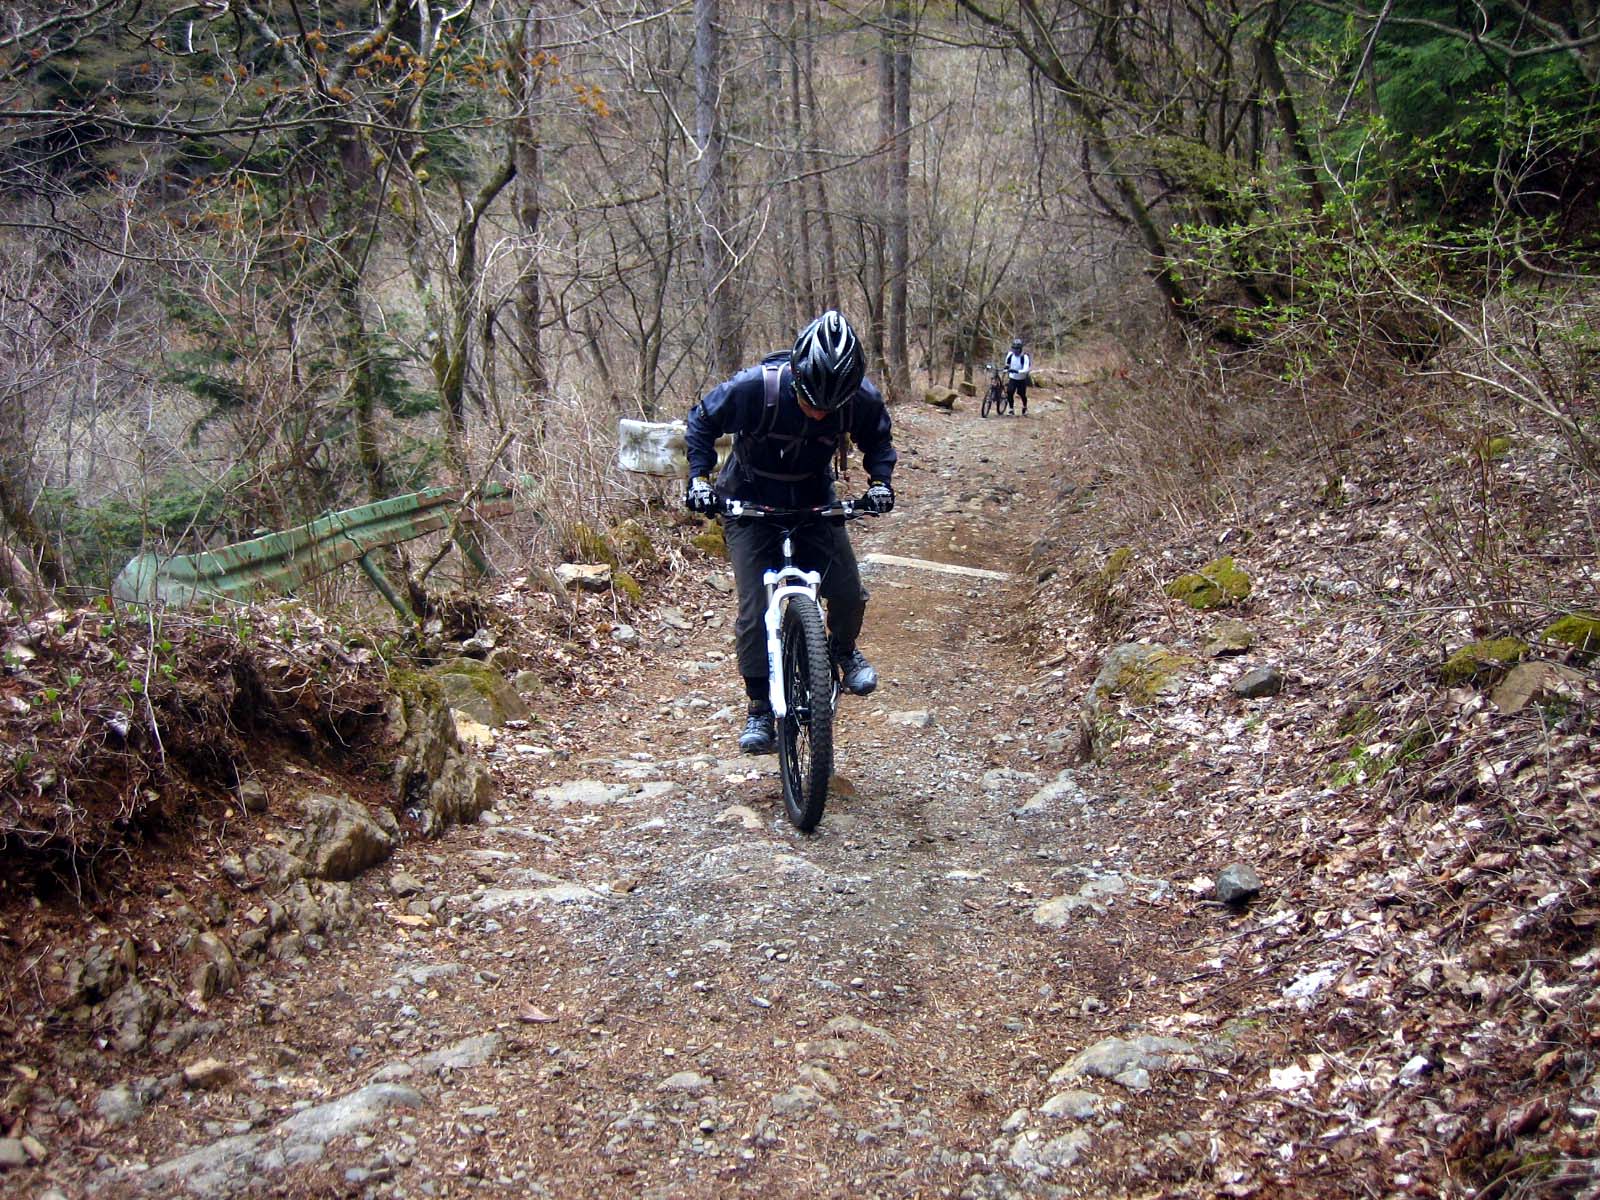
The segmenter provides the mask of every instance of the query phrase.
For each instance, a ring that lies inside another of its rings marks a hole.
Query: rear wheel
[[[806,596],[792,596],[786,607],[781,632],[781,648],[787,713],[778,726],[778,755],[787,817],[801,832],[813,830],[823,815],[833,762],[833,729],[834,697],[832,664],[826,644],[822,614],[816,601]]]

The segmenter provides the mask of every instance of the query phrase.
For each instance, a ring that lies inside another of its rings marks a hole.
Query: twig
[[[430,561],[422,568],[415,581],[416,587],[420,589],[431,572],[447,554],[461,528],[462,516],[476,501],[501,455],[514,436],[514,430],[507,429],[488,457],[482,473],[476,482],[465,492],[453,511],[445,539]]]

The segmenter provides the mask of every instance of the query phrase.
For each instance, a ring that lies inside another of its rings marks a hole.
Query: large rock
[[[1245,622],[1230,617],[1219,621],[1211,628],[1202,646],[1202,653],[1208,657],[1223,657],[1244,654],[1254,646],[1256,635],[1254,629]]]
[[[1107,1038],[1083,1050],[1050,1077],[1050,1083],[1063,1083],[1075,1077],[1087,1076],[1110,1079],[1132,1090],[1148,1088],[1150,1074],[1199,1061],[1194,1046],[1179,1038],[1141,1035],[1130,1039]]]
[[[686,427],[683,422],[650,422],[631,419],[620,419],[618,431],[618,464],[625,470],[666,477],[676,476],[681,477],[687,473]]]
[[[458,735],[456,723],[435,678],[411,672],[391,696],[388,715],[390,736],[398,750],[391,769],[394,786],[407,814],[416,821],[425,835],[435,835],[453,823],[472,821],[493,804],[494,786],[486,767],[466,753]]]
[[[1010,1150],[1009,1161],[1014,1168],[1048,1179],[1057,1172],[1075,1166],[1089,1146],[1092,1138],[1088,1132],[1080,1129],[1052,1138],[1045,1137],[1039,1130],[1028,1130],[1016,1139]]]
[[[329,1142],[379,1123],[395,1107],[420,1108],[425,1096],[408,1086],[382,1083],[371,1085],[327,1103],[296,1112],[266,1132],[232,1136],[158,1164],[138,1177],[145,1190],[169,1197],[183,1191],[201,1197],[224,1196],[263,1186],[261,1176],[321,1159]]]
[[[1271,666],[1261,666],[1241,674],[1230,683],[1230,690],[1237,696],[1248,699],[1262,698],[1278,694],[1282,691],[1284,680],[1283,674],[1278,668]]]
[[[102,942],[95,945],[80,959],[73,962],[68,968],[66,978],[73,1003],[94,1003],[110,995],[123,985],[137,965],[137,950],[132,940],[124,939],[119,942]]]
[[[1248,574],[1236,566],[1231,556],[1224,556],[1205,565],[1198,572],[1178,577],[1165,587],[1166,594],[1197,610],[1208,610],[1226,607],[1247,597],[1252,589]]]
[[[144,1048],[148,1044],[151,1033],[161,1018],[174,1007],[171,1001],[162,993],[138,980],[131,980],[110,996],[101,1009],[101,1018],[113,1029],[113,1042],[117,1049],[125,1053],[133,1053]]]
[[[1077,893],[1055,897],[1036,906],[1033,913],[1035,923],[1047,928],[1061,928],[1081,913],[1104,914],[1113,898],[1127,892],[1127,882],[1122,876],[1112,873],[1090,880],[1082,885]]]
[[[1102,704],[1109,699],[1122,696],[1137,705],[1151,704],[1171,694],[1181,686],[1181,674],[1197,660],[1173,651],[1161,644],[1127,643],[1116,647],[1106,656],[1084,703],[1093,706]]]
[[[603,592],[611,588],[613,568],[608,563],[561,563],[555,569],[556,577],[566,589],[594,592]]]
[[[1123,698],[1137,707],[1159,702],[1181,688],[1183,673],[1197,661],[1191,657],[1177,653],[1160,644],[1127,643],[1116,647],[1108,654],[1083,700],[1080,750],[1084,757],[1092,757],[1120,737],[1122,723],[1111,701]]]
[[[1518,663],[1492,691],[1491,702],[1502,712],[1511,713],[1519,711],[1531,703],[1578,700],[1588,688],[1588,677],[1584,672],[1563,664],[1544,661]]]
[[[109,1127],[116,1128],[129,1124],[142,1115],[146,1108],[146,1099],[139,1089],[127,1083],[119,1083],[104,1089],[95,1101],[94,1111]]]
[[[305,797],[302,803],[305,820],[300,853],[318,878],[339,881],[352,879],[368,868],[387,859],[399,844],[399,832],[393,816],[383,811],[379,817],[351,797],[317,793]]]
[[[1530,649],[1527,643],[1513,636],[1480,640],[1470,643],[1453,652],[1441,666],[1439,672],[1441,682],[1448,686],[1477,682],[1492,681],[1499,678],[1512,666],[1526,657]]]
[[[482,661],[468,658],[449,659],[429,669],[428,674],[437,681],[443,701],[453,710],[463,713],[470,719],[491,728],[499,728],[511,720],[527,720],[530,714],[525,702],[502,672]]]
[[[951,388],[935,386],[925,390],[923,396],[924,402],[931,406],[953,412],[956,406],[958,395],[957,391]]]
[[[1215,883],[1215,891],[1218,900],[1226,904],[1241,904],[1259,894],[1263,885],[1258,874],[1249,864],[1233,863],[1219,873]]]

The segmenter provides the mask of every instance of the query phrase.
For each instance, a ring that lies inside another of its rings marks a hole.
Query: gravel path
[[[956,1196],[1168,1194],[1205,1159],[1204,1136],[1182,1133],[1218,1065],[1218,1044],[1180,1041],[1161,1012],[1162,982],[1181,972],[1177,930],[1184,912],[1167,882],[1141,873],[1139,830],[1119,827],[1117,782],[1070,766],[1077,714],[1040,695],[1053,670],[1021,659],[1008,632],[1041,502],[1062,485],[1052,460],[1072,434],[1068,406],[1041,402],[1024,421],[915,409],[898,413],[901,510],[857,538],[858,551],[1007,572],[1012,583],[894,563],[866,568],[873,600],[863,643],[885,682],[871,698],[846,698],[839,727],[838,790],[816,835],[799,835],[784,821],[774,758],[739,758],[734,741],[742,719],[720,563],[702,559],[677,603],[640,621],[637,673],[627,692],[570,710],[581,753],[550,754],[530,732],[506,731],[489,754],[502,793],[490,820],[408,848],[357,886],[370,914],[357,936],[297,966],[282,963],[247,977],[206,1047],[220,1074],[153,1108],[99,1164],[99,1191],[378,1196]]]

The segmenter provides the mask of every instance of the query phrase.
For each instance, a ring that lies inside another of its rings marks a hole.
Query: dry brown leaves
[[[1080,565],[1042,584],[1033,610],[1045,687],[1070,711],[1106,649],[1105,615],[1084,583],[1125,537],[1144,586],[1122,586],[1126,634],[1195,654],[1212,619],[1166,602],[1158,584],[1221,553],[1232,553],[1256,582],[1249,600],[1234,612],[1259,632],[1250,658],[1204,662],[1169,702],[1124,710],[1125,734],[1104,765],[1150,784],[1137,816],[1164,845],[1171,879],[1193,879],[1196,969],[1176,989],[1188,1025],[1237,1031],[1247,1054],[1216,1118],[1238,1137],[1220,1152],[1215,1176],[1225,1194],[1258,1194],[1269,1180],[1293,1194],[1371,1189],[1420,1195],[1553,1196],[1592,1194],[1600,1182],[1600,948],[1600,753],[1600,689],[1591,663],[1575,696],[1505,714],[1488,701],[1487,686],[1443,687],[1436,669],[1450,651],[1487,632],[1530,640],[1557,613],[1594,605],[1596,574],[1592,497],[1553,441],[1519,436],[1503,459],[1476,457],[1443,437],[1357,446],[1333,488],[1312,458],[1297,469],[1278,461],[1256,477],[1247,501],[1210,525],[1167,536],[1110,524],[1113,507],[1071,496],[1049,538],[1080,547]],[[1255,865],[1268,884],[1262,898],[1218,932],[1209,879],[1218,866],[1238,859]],[[1270,700],[1240,701],[1226,686],[1246,665],[1278,664],[1289,685]]]

